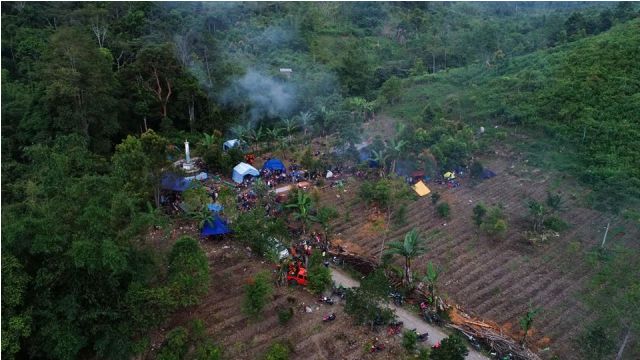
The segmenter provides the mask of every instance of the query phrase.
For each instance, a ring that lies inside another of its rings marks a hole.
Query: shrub
[[[434,205],[438,202],[441,197],[441,195],[439,193],[435,192],[431,194],[431,201]]]
[[[565,230],[568,229],[569,225],[564,221],[558,217],[554,216],[549,216],[548,218],[544,220],[543,225],[544,227],[557,232],[560,232]]]
[[[187,354],[188,348],[188,333],[186,329],[182,327],[176,327],[168,333],[165,341],[163,345],[158,354],[158,360],[181,360]]]
[[[407,352],[413,352],[416,350],[417,344],[417,335],[415,331],[411,330],[407,330],[403,332],[402,341],[402,345]]]
[[[475,161],[471,164],[470,169],[470,173],[471,177],[475,179],[479,179],[482,177],[484,169],[482,164],[478,161]]]
[[[275,343],[270,346],[265,355],[264,360],[288,360],[290,353],[290,349],[287,345],[280,343]]]
[[[269,277],[269,272],[259,272],[245,287],[245,297],[242,308],[243,312],[250,317],[255,318],[260,316],[264,307],[267,303],[269,297],[273,290]]]
[[[468,350],[462,339],[457,335],[452,335],[441,341],[441,346],[432,350],[430,358],[432,360],[464,360],[467,354],[468,354]]]
[[[484,218],[485,214],[486,216],[487,210],[483,203],[478,203],[473,209],[473,213],[472,218],[474,223],[478,228],[483,222]]]
[[[209,265],[206,255],[196,240],[187,236],[182,236],[174,245],[169,256],[169,283],[174,297],[180,305],[185,306],[195,305],[199,302],[199,298],[207,292],[209,283]]]
[[[506,219],[501,207],[497,206],[490,209],[485,219],[481,225],[481,230],[490,235],[498,237],[502,237],[506,232],[508,227]]]
[[[437,211],[438,215],[442,218],[449,218],[450,216],[450,207],[448,203],[444,202],[437,206]]]
[[[293,309],[294,308],[289,307],[287,308],[282,308],[278,309],[277,314],[278,314],[278,318],[280,325],[283,325],[290,321],[294,314]]]
[[[332,281],[330,270],[321,263],[309,267],[308,276],[308,288],[314,293],[319,294],[323,292],[327,287],[331,285]],[[316,254],[317,252],[313,253]]]
[[[394,225],[398,226],[402,226],[406,224],[406,220],[407,208],[406,204],[402,204],[402,205],[398,207],[395,211],[393,215],[393,219]]]

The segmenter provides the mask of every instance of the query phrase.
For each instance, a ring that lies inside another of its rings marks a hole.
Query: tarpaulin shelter
[[[237,183],[242,183],[245,176],[250,175],[256,177],[260,175],[257,169],[246,163],[242,162],[234,167],[232,177],[233,181]]]
[[[228,140],[223,143],[223,150],[226,151],[239,145],[240,145],[240,141],[237,139],[230,139],[232,140]]]
[[[484,169],[482,174],[482,178],[484,179],[488,179],[496,176],[496,173],[488,169]]]
[[[208,211],[209,210],[213,212],[219,212],[223,210],[223,206],[221,204],[215,203],[209,203],[211,204],[207,204]]]
[[[173,191],[182,192],[188,189],[191,184],[191,180],[178,175],[174,173],[165,173],[162,178],[161,183],[161,188],[165,190],[169,190]]]
[[[266,161],[263,165],[262,169],[265,170],[277,171],[286,172],[286,168],[284,164],[281,160],[277,159],[273,158],[275,159],[270,159]]]
[[[225,221],[220,218],[219,216],[215,215],[213,221],[206,221],[201,231],[201,236],[223,235],[231,232],[231,230],[228,226]]]
[[[428,195],[431,191],[424,183],[423,181],[419,181],[414,185],[412,187],[417,194],[422,197]]]
[[[447,180],[452,180],[456,178],[455,173],[451,172],[447,172],[443,174],[444,178]]]

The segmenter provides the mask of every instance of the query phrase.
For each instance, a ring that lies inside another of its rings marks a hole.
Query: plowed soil
[[[408,206],[406,225],[399,227],[391,226],[389,241],[401,240],[411,228],[418,228],[423,235],[436,234],[427,242],[428,252],[414,261],[414,270],[423,271],[428,261],[433,261],[443,269],[440,288],[454,302],[473,315],[495,321],[518,337],[518,318],[526,312],[530,303],[543,309],[539,317],[535,320],[531,345],[537,349],[551,348],[539,354],[545,357],[556,354],[565,359],[577,359],[571,339],[592,319],[580,299],[592,271],[585,260],[586,253],[600,244],[608,220],[612,221],[607,240],[628,244],[639,236],[637,226],[620,219],[580,206],[585,193],[577,185],[530,167],[515,154],[502,150],[480,159],[485,166],[497,173],[497,177],[474,184],[468,178],[459,179],[462,187],[450,189],[443,185],[428,183],[428,187],[442,195],[441,200],[448,202],[451,207],[451,218],[447,220],[439,218],[429,196],[417,199]],[[321,201],[324,205],[335,205],[342,214],[335,223],[335,237],[345,244],[367,256],[380,256],[385,231],[373,232],[369,216],[372,211],[355,198],[358,185],[352,178],[344,193],[337,194],[336,189],[324,189]],[[547,191],[560,193],[566,201],[566,211],[559,213],[560,217],[570,224],[570,228],[541,246],[532,246],[522,236],[527,227],[527,199],[545,200]],[[472,209],[479,201],[489,206],[501,204],[508,217],[508,232],[502,241],[479,234],[471,219]]]
[[[267,306],[261,319],[251,320],[241,312],[241,306],[244,295],[243,286],[251,276],[261,271],[273,271],[273,265],[252,254],[233,241],[218,242],[205,241],[201,243],[209,258],[212,279],[209,292],[200,305],[176,314],[153,337],[153,350],[147,357],[153,360],[167,332],[177,326],[188,326],[190,319],[200,319],[205,322],[208,335],[224,348],[224,359],[260,359],[270,345],[276,341],[287,342],[293,345],[292,359],[401,359],[405,353],[399,344],[400,336],[388,337],[383,328],[378,332],[371,332],[368,327],[355,325],[344,312],[341,303],[331,306],[317,303],[317,297],[300,287],[276,287],[271,303]],[[277,307],[294,307],[294,317],[285,325],[278,324]],[[387,346],[383,352],[371,353],[367,350],[373,337],[377,337]],[[321,317],[334,311],[337,316],[336,320],[325,324]],[[312,307],[312,313],[307,313],[303,310],[306,305]]]

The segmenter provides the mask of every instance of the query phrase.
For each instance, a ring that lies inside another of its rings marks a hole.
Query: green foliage
[[[288,360],[291,352],[290,347],[285,344],[277,342],[272,344],[269,348],[264,356],[264,360]]]
[[[418,336],[416,332],[413,330],[405,330],[402,335],[402,345],[403,347],[407,352],[412,353],[416,351],[417,345]]]
[[[437,214],[442,218],[446,218],[446,219],[450,218],[450,214],[451,212],[449,204],[445,202],[441,202],[436,208]]]
[[[280,325],[284,325],[286,324],[293,318],[294,312],[292,307],[287,307],[289,308],[281,308],[277,310],[278,318]]]
[[[311,256],[309,261],[308,274],[308,287],[313,293],[320,294],[329,287],[332,283],[331,273],[328,267],[324,266],[323,261],[322,254],[318,251],[314,251]]]
[[[248,284],[244,285],[245,297],[242,305],[242,309],[245,314],[254,319],[260,317],[263,309],[267,304],[270,296],[273,291],[270,276],[268,272],[260,272],[253,277]]]
[[[473,161],[470,167],[470,173],[471,177],[475,179],[479,179],[482,177],[484,169],[483,164],[478,161]]]
[[[475,207],[474,205],[472,217],[474,223],[477,227],[481,226],[484,220],[484,216],[486,215],[487,211],[487,209],[483,203],[478,203]]]
[[[174,293],[177,303],[183,306],[188,306],[197,304],[200,298],[207,293],[210,279],[209,274],[209,265],[206,255],[196,240],[190,237],[184,236],[176,241],[169,255],[169,285]]]
[[[505,216],[501,206],[491,207],[488,211],[488,213],[480,226],[480,229],[489,235],[499,238],[503,237],[506,233],[507,229],[507,220]]]
[[[385,307],[381,307],[379,303],[387,298],[390,287],[388,280],[382,270],[376,270],[361,281],[360,287],[347,290],[345,312],[354,318],[357,324],[367,324],[372,328],[377,324],[386,324],[394,318],[393,312],[389,309]]]
[[[212,198],[207,192],[206,188],[203,186],[194,186],[184,191],[183,196],[185,204],[189,212],[199,211],[206,207],[206,205],[212,202]]]
[[[282,219],[275,219],[267,216],[263,208],[258,207],[246,212],[241,213],[232,225],[234,232],[234,238],[251,247],[252,250],[259,254],[266,254],[270,249],[269,239],[274,238],[279,239],[283,239],[287,237],[287,229]]]
[[[13,255],[2,254],[2,261],[2,354],[12,359],[20,349],[21,339],[29,336],[31,332],[31,315],[29,310],[24,307],[24,297],[30,279],[17,259]]]
[[[168,333],[165,341],[158,353],[158,360],[179,360],[183,359],[186,355],[188,351],[188,339],[189,335],[186,329],[182,327],[176,327]]]
[[[591,360],[599,360],[609,358],[611,354],[615,349],[615,342],[611,339],[611,335],[600,325],[594,324],[590,328],[585,330],[578,340],[580,351],[584,359]]]
[[[441,196],[439,193],[435,192],[433,192],[430,198],[431,198],[431,201],[434,205],[440,200]]]
[[[442,340],[439,347],[431,351],[430,358],[432,360],[464,360],[464,359],[468,353],[468,350],[462,339],[459,335],[454,334]]]
[[[411,229],[405,236],[402,242],[397,241],[388,243],[386,254],[399,255],[405,258],[404,271],[404,280],[405,284],[410,285],[412,281],[411,263],[412,259],[426,252],[426,249],[423,244],[424,240],[419,234],[416,229]]]
[[[522,340],[523,345],[524,343],[527,335],[529,330],[530,330],[534,320],[537,315],[541,310],[540,308],[536,308],[534,309],[530,303],[529,308],[529,309],[526,314],[525,314],[520,318],[519,319],[519,324],[524,333]]]
[[[561,232],[566,230],[570,227],[569,226],[565,221],[556,216],[549,216],[543,221],[543,225],[544,227],[557,232]]]

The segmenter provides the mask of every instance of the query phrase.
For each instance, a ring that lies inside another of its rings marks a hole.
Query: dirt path
[[[388,304],[389,307],[394,310],[398,319],[404,323],[404,327],[408,329],[417,329],[417,331],[421,333],[428,332],[429,336],[427,343],[431,346],[445,338],[449,335],[439,328],[430,325],[414,314],[402,308],[392,304]],[[340,270],[332,267],[332,278],[336,285],[341,285],[345,287],[359,287],[359,282]],[[470,360],[487,360],[488,358],[480,353],[472,349],[469,349],[469,353],[466,358]]]

